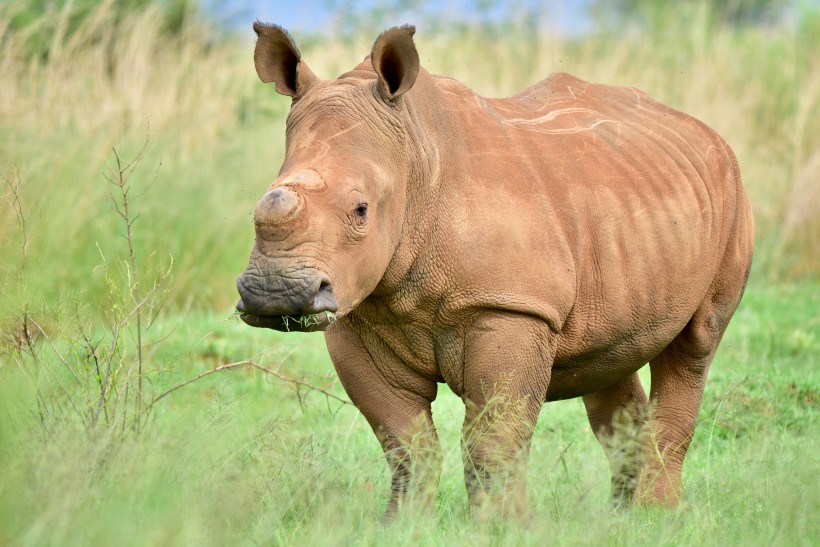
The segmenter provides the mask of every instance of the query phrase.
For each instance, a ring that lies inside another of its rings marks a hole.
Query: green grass
[[[123,250],[118,221],[107,198],[110,188],[103,178],[115,147],[130,161],[148,134],[151,140],[133,180],[137,192],[151,189],[134,202],[140,216],[135,241],[140,254],[174,258],[174,292],[168,297],[176,307],[209,310],[229,305],[234,298],[233,278],[245,265],[253,240],[252,208],[279,170],[284,152],[284,121],[290,101],[259,81],[253,69],[251,35],[229,39],[195,19],[185,22],[178,35],[163,35],[160,9],[137,10],[119,21],[105,4],[69,37],[55,41],[49,56],[31,60],[24,55],[32,38],[45,34],[59,36],[60,15],[38,21],[35,32],[6,25],[19,2],[0,3],[0,74],[0,176],[16,184],[28,219],[28,266],[24,282],[16,278],[20,241],[7,183],[0,184],[0,321],[28,308],[51,307],[68,294],[98,306],[107,294],[104,281],[95,271],[101,253],[112,257]],[[820,50],[820,13],[805,6],[795,27],[738,29],[717,25],[700,10],[684,6],[666,18],[663,29],[604,29],[580,39],[567,39],[540,27],[513,19],[496,29],[466,26],[443,27],[420,19],[415,37],[424,66],[431,72],[454,76],[486,96],[509,96],[554,71],[567,71],[591,81],[637,86],[656,98],[700,118],[723,135],[736,151],[757,224],[754,278],[775,282],[820,281],[816,250],[820,244],[820,65],[809,52]],[[354,67],[370,49],[378,30],[363,28],[350,30],[355,39],[344,40],[331,35],[295,36],[309,65],[321,78],[332,78]]]
[[[106,429],[89,433],[62,420],[59,428],[44,428],[37,419],[34,391],[38,384],[9,362],[0,373],[0,543],[16,545],[161,544],[254,544],[389,545],[397,541],[430,544],[615,544],[816,545],[820,538],[820,492],[817,488],[820,378],[818,374],[820,287],[807,284],[767,288],[752,285],[728,332],[711,371],[697,432],[684,471],[686,501],[678,511],[635,509],[612,515],[608,505],[608,466],[589,428],[580,399],[545,405],[533,441],[528,487],[535,518],[529,529],[489,524],[467,515],[458,441],[464,411],[460,401],[444,386],[434,404],[434,417],[442,439],[445,461],[435,516],[428,521],[413,520],[382,529],[377,522],[387,500],[389,477],[377,441],[356,409],[290,385],[253,369],[231,370],[209,376],[180,389],[158,403],[142,433],[114,440]],[[247,327],[229,317],[225,314],[195,313],[165,316],[153,326],[146,347],[152,380],[149,388],[156,394],[217,364],[249,358],[342,395],[319,334],[280,334]]]

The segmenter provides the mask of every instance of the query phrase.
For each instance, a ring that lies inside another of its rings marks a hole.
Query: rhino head
[[[246,270],[237,278],[239,316],[249,325],[279,330],[322,331],[336,318],[348,313],[376,288],[390,264],[399,243],[406,208],[408,183],[413,171],[407,135],[401,116],[404,109],[401,96],[413,86],[419,72],[419,57],[412,40],[414,27],[391,28],[375,41],[370,58],[337,80],[322,81],[309,69],[289,35],[280,27],[258,23],[253,25],[258,37],[254,55],[255,67],[262,82],[275,82],[276,91],[293,99],[286,127],[286,154],[278,176],[256,205],[254,216],[256,239]]]

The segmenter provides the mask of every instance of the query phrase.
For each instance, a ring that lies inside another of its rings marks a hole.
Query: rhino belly
[[[716,274],[721,255],[722,205],[694,182],[669,179],[666,192],[658,191],[656,180],[654,191],[638,189],[634,193],[601,185],[583,199],[576,200],[585,211],[576,239],[577,282],[575,303],[561,330],[548,398],[553,399],[572,397],[600,390],[629,375],[660,353],[686,325],[701,304]]]

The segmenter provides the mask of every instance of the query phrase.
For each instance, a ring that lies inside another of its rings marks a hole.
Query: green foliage
[[[789,0],[688,0],[681,5],[707,9],[718,22],[739,26],[754,24],[771,24],[783,18],[785,8],[790,4]],[[601,23],[626,21],[639,22],[645,25],[655,25],[678,12],[670,3],[656,0],[596,0],[591,7],[591,12]]]
[[[33,57],[46,58],[55,47],[59,47],[64,41],[69,42],[79,39],[86,42],[91,46],[97,44],[104,38],[100,35],[84,35],[83,30],[102,12],[100,8],[102,4],[108,17],[107,25],[117,26],[134,14],[149,9],[156,9],[160,15],[161,32],[176,36],[181,33],[187,21],[196,16],[198,0],[108,0],[102,3],[97,0],[10,0],[4,8],[9,17],[8,32],[26,35],[23,55],[27,58]]]
[[[128,251],[108,259],[100,249],[101,262],[97,269],[106,285],[106,298],[96,317],[80,301],[68,299],[31,313],[26,305],[17,320],[7,324],[0,337],[4,360],[21,372],[31,388],[39,425],[45,437],[65,429],[77,428],[93,438],[112,442],[140,429],[150,415],[142,385],[162,371],[143,371],[144,339],[162,308],[169,290],[170,265],[159,265],[137,256],[134,247],[135,195],[129,181],[142,159],[145,146],[131,161],[123,162],[116,150],[112,151],[116,161],[106,177],[115,189],[110,196],[116,213],[122,222],[122,232]],[[17,200],[15,210],[18,220],[23,258],[27,255],[26,214],[19,200],[18,179],[8,182]],[[27,274],[25,261],[21,261],[17,273],[24,280]]]
[[[406,23],[413,24],[425,33],[446,35],[456,37],[463,33],[479,28],[486,39],[503,39],[506,34],[514,32],[518,34],[535,31],[542,16],[548,16],[550,12],[544,5],[520,0],[464,0],[456,6],[444,6],[436,0],[377,0],[370,2],[367,10],[358,9],[356,0],[325,0],[332,15],[329,32],[336,38],[352,44],[361,36],[376,36],[388,27]],[[457,17],[441,16],[448,10],[458,9]],[[321,38],[314,36],[312,42],[321,43]]]
[[[37,416],[33,385],[19,366],[4,359],[0,381],[0,543],[17,545],[142,544],[305,544],[316,545],[421,543],[435,545],[470,544],[558,544],[667,545],[711,543],[735,545],[814,545],[820,538],[817,520],[820,498],[815,487],[820,381],[816,367],[820,346],[817,332],[820,289],[814,284],[751,289],[729,329],[711,371],[699,424],[684,470],[685,503],[679,511],[634,509],[610,514],[608,464],[590,429],[580,400],[546,404],[534,436],[528,488],[535,519],[527,528],[482,521],[466,512],[459,438],[464,412],[462,402],[443,386],[433,409],[444,453],[444,469],[435,514],[428,520],[404,520],[385,530],[377,524],[389,491],[389,475],[377,441],[356,408],[328,401],[319,393],[301,393],[259,371],[238,369],[205,378],[174,393],[157,405],[143,432],[112,443],[76,433],[61,423],[45,434]],[[146,338],[146,367],[158,392],[217,364],[249,356],[290,375],[306,378],[341,395],[321,335],[273,333],[249,328],[220,314],[193,313],[160,317]],[[59,361],[44,360],[41,366],[59,368]]]

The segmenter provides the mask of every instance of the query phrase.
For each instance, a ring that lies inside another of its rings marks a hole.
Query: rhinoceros
[[[533,428],[544,402],[582,396],[591,427],[611,461],[613,503],[676,505],[681,498],[681,468],[694,430],[711,361],[745,288],[753,254],[753,219],[733,151],[715,131],[694,118],[658,102],[636,88],[594,84],[565,73],[554,73],[513,97],[499,99],[483,98],[455,79],[430,74],[421,67],[411,25],[389,29],[378,37],[368,58],[336,80],[320,80],[307,65],[289,34],[281,27],[257,22],[254,61],[259,78],[293,100],[286,124],[286,155],[277,177],[255,207],[255,244],[246,270],[237,278],[239,315],[247,325],[285,331],[324,331],[328,351],[345,391],[369,423],[387,455],[393,481],[385,518],[390,520],[403,505],[430,504],[438,485],[440,452],[431,415],[438,384],[445,383],[466,404],[462,448],[469,504],[526,514],[525,475]],[[649,363],[652,388],[648,399],[636,372]]]

